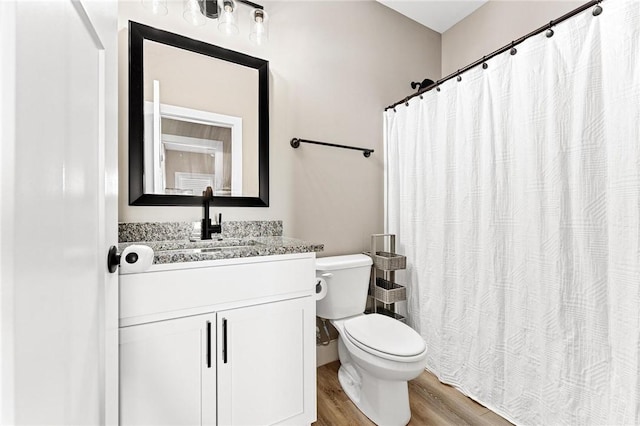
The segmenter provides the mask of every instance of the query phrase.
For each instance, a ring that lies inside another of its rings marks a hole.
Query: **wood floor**
[[[508,421],[467,397],[451,386],[440,383],[436,377],[429,372],[425,371],[417,378],[409,382],[409,394],[412,417],[409,425],[415,426],[436,425],[484,425],[490,426],[512,425]],[[338,381],[337,372],[340,365],[339,360],[320,367],[317,371],[317,390],[318,394],[317,407],[318,419],[314,426],[375,425],[368,418],[359,411],[342,390]]]

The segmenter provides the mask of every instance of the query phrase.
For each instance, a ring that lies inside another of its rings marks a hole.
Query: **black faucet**
[[[217,233],[221,233],[222,214],[220,213],[218,217],[218,223],[214,225],[211,224],[210,215],[209,217],[210,204],[213,198],[213,191],[211,186],[208,186],[204,192],[203,190],[203,201],[204,217],[201,224],[201,240],[208,240],[212,239],[212,234]]]

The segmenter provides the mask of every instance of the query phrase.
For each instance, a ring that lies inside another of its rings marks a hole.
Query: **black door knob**
[[[120,261],[120,254],[117,253],[117,249],[116,246],[111,246],[108,252],[108,257],[107,262],[108,270],[110,273],[114,273],[119,265]]]

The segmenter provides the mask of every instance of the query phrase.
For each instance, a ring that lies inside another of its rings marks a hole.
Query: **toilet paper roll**
[[[120,263],[120,273],[137,273],[146,271],[153,263],[154,253],[153,249],[145,245],[132,245],[125,248],[121,254]]]
[[[327,292],[327,286],[326,281],[322,278],[316,277],[315,296],[315,300],[320,300],[324,298],[326,296]]]

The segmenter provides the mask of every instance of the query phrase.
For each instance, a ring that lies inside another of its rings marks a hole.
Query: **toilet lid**
[[[358,343],[374,350],[391,355],[408,357],[417,355],[421,353],[426,349],[426,345],[424,341],[417,332],[405,324],[398,321],[390,317],[378,314],[372,314],[368,315],[363,315],[347,320],[344,325],[346,332],[354,343]]]

